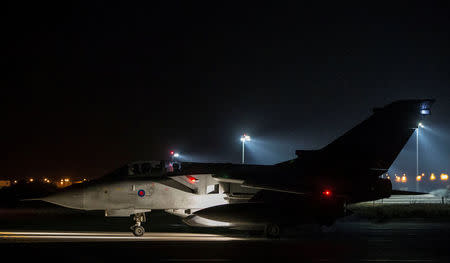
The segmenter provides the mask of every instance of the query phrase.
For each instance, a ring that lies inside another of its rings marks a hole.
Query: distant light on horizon
[[[401,176],[401,181],[402,183],[406,183],[407,181],[407,179],[406,174],[403,174],[402,178]]]
[[[434,174],[435,173],[431,173],[430,180],[433,181],[436,179],[436,178]]]
[[[394,181],[398,183],[406,183],[408,180],[407,174],[405,173],[404,173],[400,176],[399,177],[396,173],[394,176]],[[422,181],[427,178],[426,173],[421,173],[421,174],[416,176],[416,181]],[[441,173],[439,177],[441,181],[445,181],[449,180],[449,177],[447,173]],[[430,181],[434,181],[439,178],[434,174],[436,173],[430,173],[430,176],[428,177]],[[384,174],[385,178],[390,179],[390,177],[388,174]]]

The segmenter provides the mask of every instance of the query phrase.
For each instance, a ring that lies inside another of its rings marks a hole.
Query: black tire
[[[265,235],[269,238],[279,238],[280,234],[280,229],[279,225],[270,223],[272,224],[267,224],[265,228]]]
[[[133,231],[132,231],[135,236],[139,237],[144,235],[145,231],[144,227],[140,226],[135,226],[137,227],[134,227]]]

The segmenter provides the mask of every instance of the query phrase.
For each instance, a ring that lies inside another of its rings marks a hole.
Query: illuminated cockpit
[[[169,172],[173,172],[180,169],[180,164],[178,163],[167,161],[139,161],[137,162],[133,162],[125,165],[106,175],[106,177],[110,178],[114,177],[116,178],[139,177],[159,177]]]

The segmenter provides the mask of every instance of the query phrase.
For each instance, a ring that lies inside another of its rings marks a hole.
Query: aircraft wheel
[[[135,226],[132,231],[133,231],[133,233],[134,235],[140,237],[138,236],[143,236],[145,232],[145,231],[144,227],[140,226]]]
[[[268,238],[278,238],[280,235],[280,227],[276,224],[267,224],[265,228],[265,233]]]

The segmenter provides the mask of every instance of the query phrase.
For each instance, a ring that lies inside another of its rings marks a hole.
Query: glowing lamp
[[[407,182],[407,178],[405,174],[403,174],[403,176],[401,178],[401,182],[403,183]]]
[[[198,179],[192,176],[187,176],[189,182],[193,184],[199,181]]]
[[[420,112],[421,115],[429,115],[430,114],[430,110],[428,109],[421,109]]]
[[[435,177],[434,173],[431,173],[430,180],[433,181],[436,179],[436,175]]]
[[[250,141],[251,139],[249,135],[243,134],[245,135],[241,136],[240,140],[243,142],[246,141]]]
[[[416,178],[416,181],[421,181],[422,178],[419,174]]]
[[[322,195],[326,197],[330,197],[332,194],[331,190],[324,190],[322,193]]]
[[[448,174],[441,174],[440,177],[442,181],[444,181],[448,180]]]

